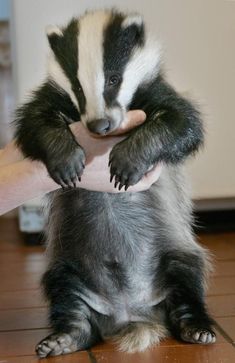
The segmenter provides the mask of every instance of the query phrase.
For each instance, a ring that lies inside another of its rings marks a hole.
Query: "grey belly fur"
[[[181,167],[165,167],[157,183],[146,192],[113,194],[92,192],[81,189],[55,192],[52,196],[48,235],[48,242],[49,264],[53,265],[58,260],[63,260],[76,266],[78,274],[78,288],[74,293],[96,312],[111,317],[116,324],[132,321],[152,320],[154,314],[158,314],[157,308],[167,295],[167,290],[162,288],[161,282],[157,277],[158,267],[161,254],[175,249],[185,251],[192,251],[203,254],[203,250],[195,241],[190,227],[191,217],[191,207],[185,186],[184,176]]]

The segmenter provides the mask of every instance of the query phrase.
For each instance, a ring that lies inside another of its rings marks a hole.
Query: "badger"
[[[25,156],[44,163],[52,179],[63,187],[51,193],[47,240],[49,263],[42,280],[45,295],[49,302],[49,316],[52,333],[37,345],[36,352],[41,357],[59,355],[89,348],[99,342],[111,338],[117,343],[120,350],[130,352],[143,351],[169,335],[186,342],[207,344],[215,342],[216,336],[212,328],[213,324],[205,303],[206,282],[210,264],[209,253],[198,244],[193,232],[192,208],[183,169],[185,160],[197,151],[203,143],[204,133],[200,113],[193,103],[180,95],[165,79],[160,46],[147,29],[140,14],[108,10],[91,11],[80,17],[74,18],[64,27],[49,27],[47,34],[50,46],[48,74],[44,82],[32,95],[29,101],[18,108],[16,115],[15,140]],[[127,111],[141,108],[146,114],[146,121],[131,131],[125,139],[115,145],[110,153],[109,163],[111,180],[123,193],[107,193],[81,189],[79,185],[86,162],[85,152],[75,139],[68,126],[73,122],[79,121],[94,134],[105,136],[117,129],[125,118]],[[134,185],[157,163],[162,163],[163,167],[160,179],[147,190],[135,193],[128,191],[129,186]]]

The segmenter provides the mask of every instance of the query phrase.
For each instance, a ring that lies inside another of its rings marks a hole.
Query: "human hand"
[[[54,182],[49,176],[46,167],[40,162],[24,158],[22,154],[13,141],[0,151],[0,198],[1,202],[0,209],[0,214],[8,211],[24,203],[33,198],[40,197],[53,190],[59,189],[59,185]],[[125,134],[131,129],[143,123],[145,119],[144,111],[136,110],[134,111],[129,111],[127,115],[127,119],[123,122],[119,129],[114,132],[112,136],[99,137],[95,137],[79,122],[72,124],[71,129],[78,141],[85,150],[86,156],[86,165],[82,177],[81,182],[77,182],[77,186],[85,189],[103,192],[117,193],[118,192],[124,192],[124,190],[118,191],[110,181],[110,171],[108,166],[109,158],[109,154],[114,145],[118,143],[125,138]],[[129,188],[127,192],[134,192],[146,190],[157,180],[161,172],[162,167],[159,163],[150,171],[135,185]]]
[[[46,167],[41,162],[33,161],[28,158],[24,158],[22,154],[13,141],[0,151],[0,214],[5,213],[36,197],[41,197],[47,193],[60,188],[54,181],[49,176]],[[125,133],[144,122],[145,118],[143,111],[131,111],[127,114],[127,118],[122,124],[120,128],[114,132],[112,136],[108,136],[101,138],[96,138],[90,134],[88,130],[79,122],[71,125],[72,132],[74,133],[78,141],[83,147],[86,153],[86,166],[82,177],[81,182],[77,182],[77,186],[89,190],[114,193],[123,192],[116,189],[110,182],[110,171],[108,166],[109,154],[114,145],[123,140]],[[162,167],[159,163],[150,171],[135,185],[129,188],[127,192],[136,192],[148,189],[158,178],[161,172]]]
[[[84,148],[86,155],[86,165],[81,181],[78,186],[86,189],[113,193],[124,192],[124,190],[119,191],[114,186],[114,182],[110,184],[110,171],[108,166],[109,160],[109,155],[114,145],[118,143],[124,139],[126,134],[132,129],[141,124],[145,121],[146,117],[145,112],[139,110],[128,111],[126,120],[123,121],[119,129],[116,130],[107,136],[99,136],[91,134],[89,132],[80,122],[71,125],[72,132],[74,133],[79,144]],[[130,186],[128,190],[129,192],[142,191],[147,189],[157,180],[160,175],[162,167],[160,163],[150,171],[134,186]]]

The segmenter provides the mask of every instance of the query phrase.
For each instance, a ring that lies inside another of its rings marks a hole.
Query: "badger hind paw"
[[[36,349],[35,349],[37,354],[40,358],[44,358],[48,356],[54,356],[75,352],[77,349],[77,341],[75,338],[68,334],[60,333],[62,334],[52,334],[47,337],[37,344]]]
[[[142,352],[155,344],[158,344],[161,340],[167,336],[167,329],[162,325],[155,323],[135,322],[137,323],[130,323],[117,334],[113,339],[118,346],[118,350],[129,353]]]
[[[185,327],[181,332],[181,339],[187,342],[199,344],[212,344],[216,342],[216,335],[211,329],[207,328],[189,327]]]

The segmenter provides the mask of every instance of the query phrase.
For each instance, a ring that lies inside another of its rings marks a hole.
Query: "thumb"
[[[128,111],[126,117],[121,124],[119,128],[114,131],[115,132],[108,134],[111,136],[115,135],[119,135],[124,134],[128,132],[134,128],[142,124],[146,119],[146,115],[144,111],[140,110],[130,110],[132,111]]]

